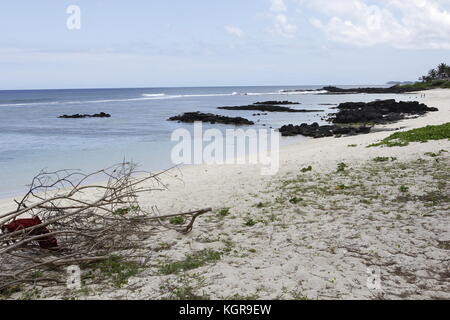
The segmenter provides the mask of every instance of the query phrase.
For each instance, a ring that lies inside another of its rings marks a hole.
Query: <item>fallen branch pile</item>
[[[65,170],[49,173],[42,172],[34,178],[29,190],[22,200],[17,202],[17,210],[0,215],[0,226],[2,230],[0,237],[0,290],[26,283],[38,283],[42,285],[65,283],[65,268],[71,265],[106,260],[113,254],[119,253],[126,258],[132,257],[136,251],[142,249],[143,240],[148,239],[162,223],[165,218],[180,216],[188,218],[185,226],[181,226],[175,230],[184,233],[190,232],[197,217],[212,209],[208,209],[164,216],[155,215],[156,209],[147,212],[139,206],[138,196],[143,193],[167,189],[159,177],[164,173],[154,174],[136,171],[136,165],[130,163],[124,163],[86,175],[74,170]],[[108,183],[88,184],[99,181],[106,181]]]

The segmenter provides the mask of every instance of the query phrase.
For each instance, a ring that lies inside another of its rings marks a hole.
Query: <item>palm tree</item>
[[[448,70],[449,70],[449,66],[447,64],[443,63],[441,63],[437,68],[437,77],[440,79],[445,79],[449,77]]]
[[[428,79],[429,77],[428,81],[433,80],[435,80],[438,76],[438,71],[435,69],[431,69],[433,70],[430,70],[428,74]]]
[[[447,67],[445,69],[446,79],[449,80],[450,80],[450,67],[448,64]]]
[[[436,80],[445,80],[450,81],[450,66],[444,63],[440,63],[436,69],[431,69],[428,73],[428,74],[418,79],[422,81],[423,82],[430,82]]]

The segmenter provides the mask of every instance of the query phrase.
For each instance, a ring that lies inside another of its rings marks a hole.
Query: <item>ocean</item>
[[[192,111],[208,112],[228,116],[240,116],[256,122],[255,128],[278,128],[285,124],[296,124],[317,122],[324,125],[323,116],[334,111],[332,107],[342,102],[355,101],[368,101],[393,98],[408,100],[405,95],[324,95],[306,90],[318,89],[323,86],[266,86],[262,87],[143,88],[123,89],[22,90],[0,91],[0,198],[4,198],[19,195],[25,191],[33,176],[42,170],[77,169],[88,172],[107,167],[125,160],[137,162],[143,170],[156,171],[172,167],[170,156],[171,149],[177,143],[170,140],[172,132],[178,128],[192,129],[193,125],[167,121],[169,117]],[[270,113],[265,116],[252,116],[256,111],[236,111],[218,110],[217,107],[245,105],[268,100],[286,100],[302,103],[291,107],[303,109],[322,110],[325,112],[301,113]],[[66,114],[92,114],[102,112],[111,114],[112,118],[62,119],[57,117]],[[307,138],[282,138],[281,144],[287,144]],[[222,125],[204,125],[205,129],[213,127],[223,130],[234,126]],[[302,90],[286,93],[281,90]]]

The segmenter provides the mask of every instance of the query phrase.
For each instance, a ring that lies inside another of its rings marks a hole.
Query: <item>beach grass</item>
[[[431,140],[437,140],[450,139],[450,123],[446,123],[441,125],[435,126],[428,126],[404,132],[398,132],[393,134],[379,142],[374,144],[369,145],[368,147],[376,147],[381,146],[394,147],[398,146],[401,147],[409,145],[409,143],[414,142],[427,142]]]
[[[202,287],[206,285],[204,277],[198,274],[194,274],[190,275],[186,274],[180,274],[174,279],[167,279],[160,285],[160,290],[167,294],[161,300],[187,300],[191,301],[198,300],[210,300],[210,297],[207,295],[198,293]]]
[[[120,288],[127,284],[129,278],[135,276],[139,273],[140,269],[139,264],[132,262],[124,261],[121,257],[113,255],[108,259],[104,261],[98,263],[94,265],[103,275],[112,280],[113,285],[117,288]]]
[[[203,266],[210,262],[214,262],[221,259],[221,252],[216,251],[212,250],[204,250],[187,255],[184,260],[165,264],[161,266],[160,270],[161,274],[167,275],[177,273],[181,271],[186,271],[198,268]]]

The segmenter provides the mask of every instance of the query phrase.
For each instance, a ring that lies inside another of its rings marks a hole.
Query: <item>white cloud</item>
[[[287,17],[284,13],[288,10],[283,0],[271,0],[271,6],[270,10],[274,13],[270,15],[274,19],[274,23],[269,31],[274,35],[281,36],[286,38],[290,38],[294,37],[297,30],[297,26],[289,22]]]
[[[298,29],[296,25],[289,23],[287,17],[283,14],[278,14],[274,17],[275,21],[273,26],[271,30],[272,33],[283,37],[290,38],[294,37],[294,36]]]
[[[362,46],[371,46],[381,44],[386,44],[398,48],[430,49],[450,49],[450,11],[446,9],[450,4],[449,0],[374,0],[370,1],[364,0],[299,0],[298,2],[307,6],[321,14],[327,18],[311,18],[310,23],[324,32],[330,40]]]
[[[285,6],[284,0],[271,0],[271,11],[276,12],[282,12],[287,11],[286,4]]]
[[[242,38],[244,36],[244,32],[239,28],[235,26],[234,26],[229,25],[224,27],[226,31],[227,32],[232,35],[237,36],[235,37]]]

